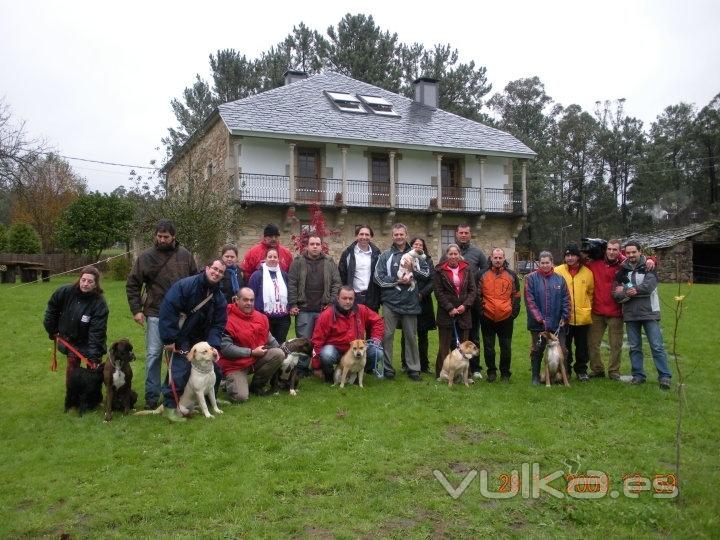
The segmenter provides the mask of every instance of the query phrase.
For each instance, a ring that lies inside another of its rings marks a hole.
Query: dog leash
[[[453,327],[455,339],[455,344],[457,349],[459,347],[460,343],[459,335],[457,329],[456,322],[457,321],[453,320]]]
[[[173,396],[176,405],[176,409],[179,413],[179,399],[173,377],[172,376],[172,361],[174,357],[174,352],[168,354],[168,351],[166,351],[166,360],[168,364],[168,379],[169,383]],[[186,354],[181,351],[178,351],[182,354]]]
[[[56,372],[57,370],[57,357],[58,343],[63,345],[78,358],[87,365],[89,369],[94,370],[99,366],[90,360],[81,353],[66,340],[62,338],[58,333],[55,336],[53,352],[52,354],[51,371]]]

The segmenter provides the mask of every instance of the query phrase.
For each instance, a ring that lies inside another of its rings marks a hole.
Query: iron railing
[[[260,202],[280,204],[305,204],[316,203],[322,206],[339,206],[361,208],[394,208],[409,210],[472,213],[479,212],[522,215],[522,192],[510,189],[467,187],[443,187],[441,201],[438,205],[438,188],[434,186],[408,183],[398,183],[395,187],[395,205],[391,204],[390,182],[370,181],[350,179],[346,180],[344,194],[342,180],[334,178],[316,178],[296,177],[294,199],[291,201],[289,177],[281,175],[251,174],[244,173],[240,175],[236,188],[236,195],[239,200],[245,202]]]

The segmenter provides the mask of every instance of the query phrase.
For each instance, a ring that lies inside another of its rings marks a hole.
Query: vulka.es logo
[[[491,499],[507,499],[519,495],[523,498],[537,499],[544,493],[556,498],[597,499],[608,496],[614,499],[622,495],[628,498],[638,498],[641,492],[650,492],[654,498],[675,498],[679,492],[675,474],[657,474],[647,477],[637,473],[623,475],[618,488],[611,490],[611,482],[609,476],[601,471],[589,470],[582,474],[577,471],[571,474],[558,469],[541,477],[539,463],[522,463],[520,472],[513,470],[508,474],[504,473],[498,476],[499,484],[498,489],[491,489],[487,470],[480,470],[480,496]],[[478,475],[478,471],[472,469],[466,474],[457,487],[453,486],[441,470],[435,469],[432,473],[450,496],[454,499],[459,499]]]

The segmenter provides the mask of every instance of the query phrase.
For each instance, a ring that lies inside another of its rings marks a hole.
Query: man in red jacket
[[[248,283],[252,275],[262,262],[264,262],[268,249],[273,248],[278,249],[279,263],[282,271],[288,272],[293,259],[292,253],[286,248],[280,245],[279,240],[280,233],[278,227],[273,224],[268,224],[263,231],[263,237],[261,241],[246,252],[241,265],[245,283]]]
[[[227,322],[221,344],[218,364],[226,380],[226,389],[232,402],[237,403],[247,401],[249,392],[259,395],[265,395],[265,386],[280,368],[285,355],[276,340],[269,332],[269,322],[264,314],[254,309],[254,291],[244,286],[239,292],[235,303],[227,305]],[[248,387],[248,374],[254,370],[252,382]]]
[[[367,340],[367,360],[365,371],[369,373],[375,369],[376,363],[382,365],[383,354],[382,341],[384,330],[384,321],[376,312],[364,305],[355,303],[355,292],[352,286],[343,286],[340,290],[336,299],[318,317],[311,339],[315,356],[312,361],[312,368],[321,369],[326,381],[332,383],[335,366],[343,355],[349,348],[351,341],[359,339]],[[376,374],[380,378],[380,372],[376,370]]]

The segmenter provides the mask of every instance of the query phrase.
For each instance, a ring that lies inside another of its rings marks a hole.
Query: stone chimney
[[[288,69],[284,74],[284,85],[286,86],[295,82],[308,78],[306,71]]]
[[[434,108],[438,108],[438,80],[428,77],[420,77],[413,82],[415,90],[415,101]]]

